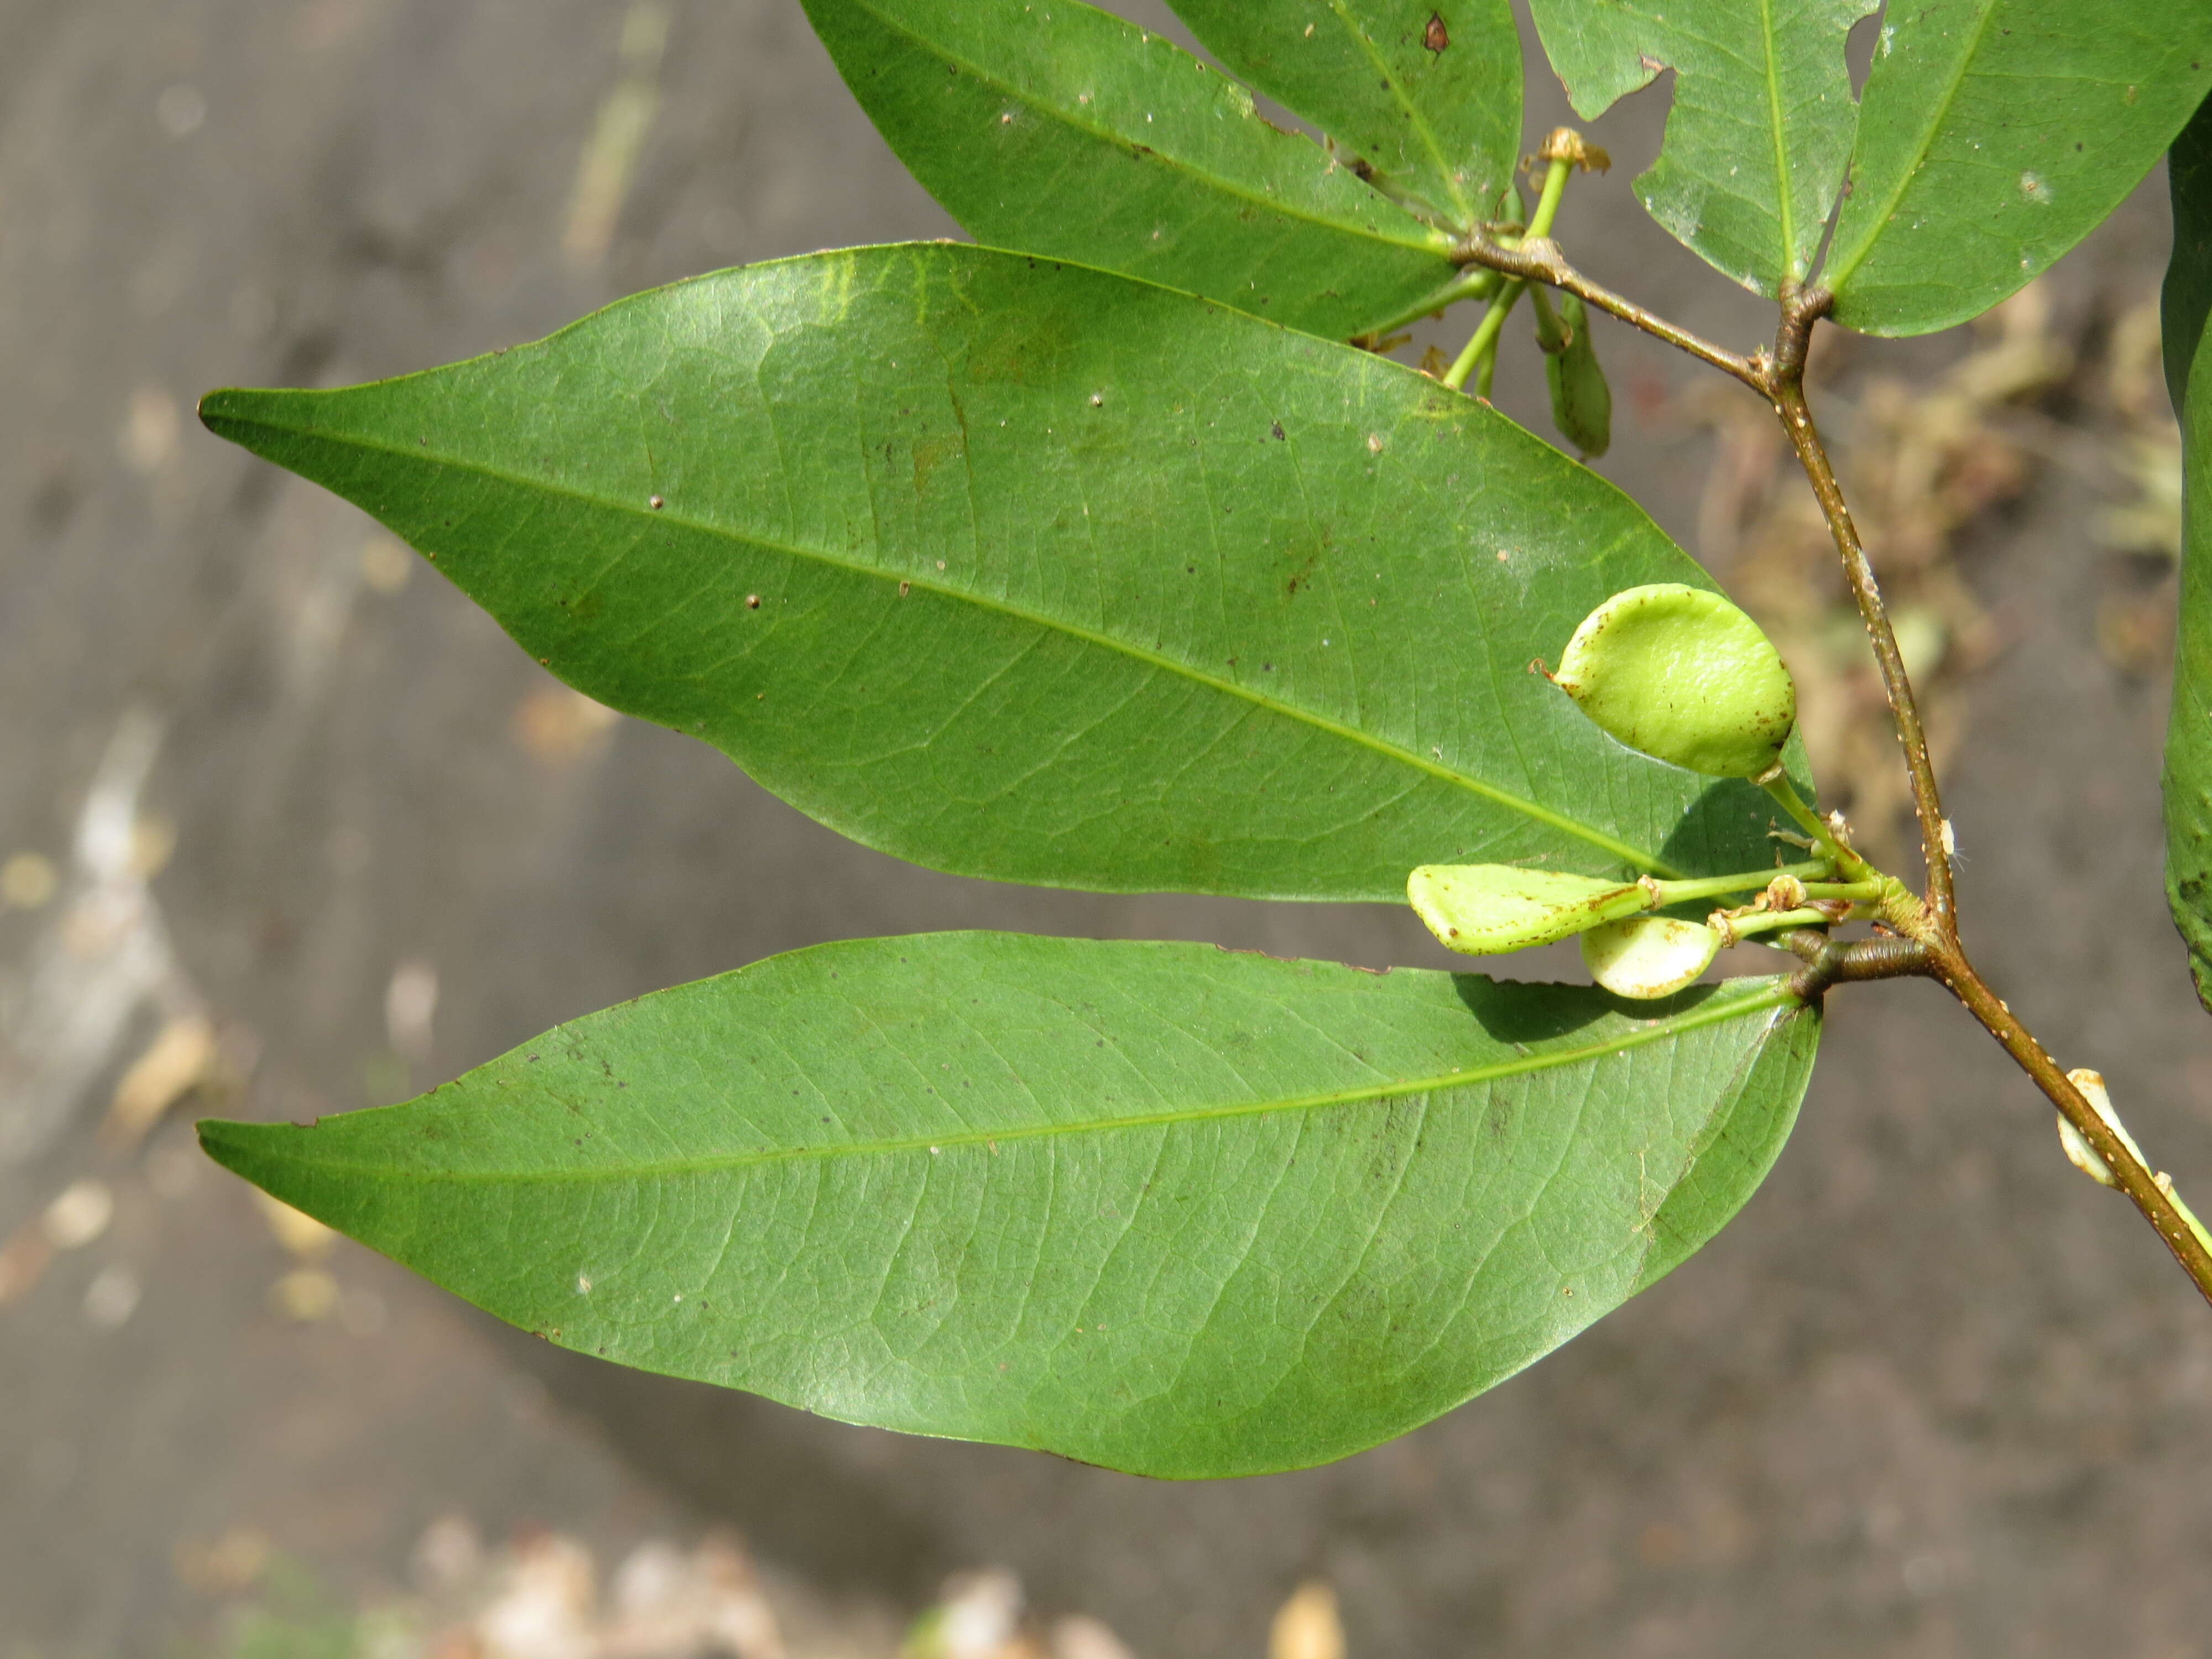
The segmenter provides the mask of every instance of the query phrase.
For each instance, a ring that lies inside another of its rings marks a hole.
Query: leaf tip
[[[243,441],[239,430],[246,422],[245,410],[249,400],[258,395],[247,389],[228,387],[211,390],[200,398],[196,413],[203,426],[216,435],[233,441]]]
[[[263,1184],[255,1171],[264,1167],[270,1141],[292,1126],[204,1118],[193,1126],[203,1152],[215,1162],[256,1184]]]

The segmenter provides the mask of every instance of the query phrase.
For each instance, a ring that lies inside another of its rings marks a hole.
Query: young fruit
[[[1584,962],[1598,985],[1619,996],[1644,1000],[1669,995],[1695,981],[1714,960],[1720,945],[1720,934],[1705,924],[1671,917],[1641,915],[1607,923],[1583,933],[1579,944]]]
[[[1773,645],[1748,616],[1718,594],[1679,584],[1654,584],[1616,592],[1584,619],[1569,642],[1553,679],[1595,723],[1630,748],[1694,771],[1718,776],[1757,777],[1774,766],[1796,723],[1795,685]]]
[[[1560,434],[1591,459],[1603,455],[1609,447],[1611,405],[1609,387],[1595,353],[1583,300],[1572,293],[1562,293],[1555,316],[1541,289],[1535,289],[1538,343],[1543,351],[1554,423]]]
[[[1407,882],[1408,898],[1422,920],[1446,948],[1468,954],[1504,953],[1561,939],[1614,918],[1633,915],[1650,907],[1652,895],[1640,885],[1498,865],[1421,866],[1412,872]]]

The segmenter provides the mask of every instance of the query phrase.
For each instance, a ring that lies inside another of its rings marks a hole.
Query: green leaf
[[[1724,273],[1765,295],[1808,274],[1844,173],[1856,118],[1844,52],[1850,27],[1877,8],[1876,0],[1531,0],[1541,40],[1579,115],[1591,119],[1670,66],[1678,75],[1662,149],[1656,164],[1635,182],[1638,196],[1657,222]]]
[[[2181,412],[2184,480],[2184,547],[2172,697],[2163,781],[2167,896],[2185,945],[2200,1000],[2212,1012],[2212,368],[2206,368],[2208,246],[2212,246],[2212,167],[2207,167],[2208,118],[2201,112],[2176,150],[2173,167],[2174,247],[2164,295],[2168,376]],[[2179,347],[2193,350],[2197,372],[2173,373]]]
[[[2171,399],[2178,416],[2185,409],[2188,372],[2212,310],[2212,100],[2205,101],[2175,141],[2169,155],[2169,184],[2173,220],[2173,246],[2161,294],[2161,319],[2164,364]]]
[[[805,0],[810,18],[862,107],[923,185],[979,240],[1104,267],[1222,301],[1294,327],[1343,339],[1400,314],[1454,278],[1449,239],[1378,194],[1301,136],[1274,128],[1255,112],[1249,93],[1165,40],[1075,0]]]
[[[1850,187],[1820,280],[1836,295],[1835,320],[1865,332],[1898,337],[1936,331],[1976,316],[2030,281],[2103,221],[2148,172],[2212,86],[2212,0],[1920,0],[1886,17],[1866,85]]]
[[[1736,981],[1626,1013],[1600,991],[1272,959],[1202,946],[953,934],[825,945],[587,1016],[410,1104],[294,1125],[203,1123],[208,1152],[269,1191],[496,1314],[565,1346],[646,1369],[744,1388],[846,1421],[1028,1446],[1154,1476],[1213,1477],[1302,1467],[1345,1455],[1419,1425],[1532,1362],[1687,1257],[1747,1200],[1786,1139],[1809,1071],[1820,1022],[1773,981]]]
[[[1769,801],[1620,749],[1527,665],[1559,652],[1588,610],[1625,586],[1706,579],[1626,495],[1500,416],[1393,362],[1115,276],[959,245],[833,252],[704,277],[621,302],[539,344],[348,391],[216,392],[202,406],[210,428],[356,501],[420,549],[556,674],[605,703],[709,740],[799,808],[866,844],[952,872],[1093,889],[1401,902],[1406,872],[1420,863],[1518,862],[1589,872],[1743,869],[1771,861]]]
[[[1176,13],[1226,67],[1323,130],[1371,170],[1372,180],[1395,199],[1414,201],[1441,222],[1462,228],[1504,216],[1521,147],[1522,54],[1509,0],[1459,0],[1443,8],[1422,0],[1171,0]]]

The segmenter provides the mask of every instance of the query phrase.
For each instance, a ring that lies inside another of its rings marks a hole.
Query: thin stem
[[[1838,841],[1834,827],[1820,817],[1800,796],[1787,775],[1778,769],[1771,775],[1759,780],[1765,789],[1812,838],[1817,849],[1840,871],[1856,880],[1874,880],[1879,874],[1861,855]]]
[[[1732,375],[1767,398],[1780,419],[1821,507],[1874,649],[1905,757],[1922,838],[1929,897],[1923,902],[1893,878],[1881,878],[1880,917],[1896,935],[1842,944],[1812,928],[1792,929],[1778,941],[1807,962],[1791,981],[1793,993],[1810,1002],[1836,982],[1921,975],[1937,978],[1999,1042],[2097,1153],[2206,1298],[2212,1304],[2212,1253],[2183,1211],[1968,962],[1959,944],[1950,836],[1912,690],[1879,588],[1804,398],[1803,374],[1811,328],[1832,301],[1818,289],[1787,292],[1773,354],[1736,355],[1662,319],[1574,270],[1546,234],[1533,234],[1510,248],[1479,227],[1455,251],[1455,260],[1559,289]],[[1826,854],[1845,852],[1791,791],[1776,795]]]
[[[1780,929],[1829,926],[1833,919],[1820,910],[1808,908],[1727,918],[1726,934],[1730,944],[1762,933]]]
[[[1442,378],[1442,385],[1456,391],[1463,389],[1469,374],[1488,349],[1495,344],[1511,301],[1520,293],[1520,284],[1510,284],[1502,296],[1492,301],[1476,331]]]
[[[1762,871],[1705,878],[1674,880],[1654,879],[1646,884],[1658,894],[1656,908],[1704,898],[1765,889],[1778,878],[1790,877],[1802,882],[1832,874],[1832,864],[1823,860]],[[1836,896],[1816,892],[1813,885],[1805,886],[1807,894],[1818,896]]]
[[[1549,159],[1546,178],[1536,208],[1528,222],[1527,235],[1529,239],[1548,239],[1563,198],[1566,183],[1574,169],[1575,162],[1565,155],[1555,155]]]
[[[2183,1211],[2031,1033],[1979,976],[1954,944],[1948,940],[1929,946],[1929,970],[2001,1044],[2108,1167],[2117,1184],[2148,1220],[2207,1300],[2212,1304],[2212,1255]]]
[[[1858,902],[1875,902],[1887,896],[1887,885],[1884,879],[1878,878],[1860,882],[1841,883],[1804,882],[1800,884],[1806,897],[1813,899],[1838,899]]]
[[[1806,472],[1827,523],[1874,649],[1904,755],[1921,831],[1929,904],[1943,939],[1956,944],[1956,924],[1951,851],[1929,748],[1912,690],[1870,562],[1861,543],[1804,397],[1802,380],[1810,328],[1832,301],[1826,294],[1814,289],[1788,296],[1765,388]]]
[[[1370,349],[1378,349],[1382,341],[1391,334],[1425,318],[1437,314],[1462,300],[1491,298],[1504,281],[1498,273],[1487,269],[1465,272],[1419,302],[1352,339],[1351,343]]]
[[[1880,942],[1920,953],[1921,970],[1937,979],[1998,1042],[2100,1158],[2209,1303],[2212,1303],[2212,1255],[2200,1228],[2000,998],[1987,986],[1965,955],[1958,939],[1950,839],[1912,690],[1876,581],[1803,397],[1802,377],[1810,327],[1831,303],[1826,294],[1813,292],[1787,297],[1766,389],[1820,504],[1875,650],[1911,779],[1927,871],[1929,900],[1918,904],[1893,879],[1883,905],[1884,919],[1907,938]],[[1799,976],[1808,981],[1829,965],[1817,961]]]
[[[1808,964],[1791,978],[1790,989],[1802,1001],[1815,1001],[1833,984],[1927,975],[1929,970],[1926,947],[1916,939],[1887,936],[1847,942],[1833,940],[1824,933],[1806,929],[1786,933],[1777,943],[1801,957]]]
[[[1525,281],[1510,282],[1486,313],[1479,328],[1442,379],[1442,384],[1455,391],[1463,389],[1469,374],[1480,363],[1484,368],[1476,395],[1487,398],[1494,370],[1496,346],[1504,321],[1526,287]],[[1575,163],[1563,155],[1550,160],[1538,204],[1528,224],[1529,238],[1547,240]]]
[[[1728,350],[1664,319],[1589,278],[1569,264],[1548,235],[1532,234],[1510,248],[1480,228],[1469,233],[1451,256],[1462,264],[1479,264],[1523,281],[1540,283],[1573,294],[1595,307],[1731,374],[1765,396],[1770,395],[1764,367],[1751,358]]]

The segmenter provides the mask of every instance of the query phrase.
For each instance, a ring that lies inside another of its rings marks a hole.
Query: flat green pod
[[[1597,726],[1632,749],[1691,770],[1716,776],[1755,778],[1775,766],[1796,723],[1795,685],[1771,641],[1747,614],[1717,593],[1666,582],[1635,587],[1614,594],[1586,617],[1569,641],[1553,679]]]
[[[1639,915],[1606,923],[1583,933],[1579,943],[1583,960],[1598,986],[1617,995],[1637,1000],[1668,997],[1690,985],[1713,963],[1720,947],[1720,933],[1704,923],[1667,916]]]
[[[1652,896],[1639,884],[1503,865],[1421,866],[1407,879],[1408,899],[1426,926],[1447,948],[1471,955],[1504,953],[1554,942],[1615,918],[1634,915],[1650,907]]]

